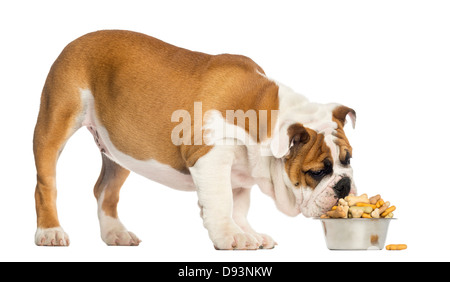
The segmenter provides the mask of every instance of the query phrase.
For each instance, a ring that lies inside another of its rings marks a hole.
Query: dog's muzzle
[[[333,188],[337,198],[342,198],[346,197],[349,193],[351,189],[351,179],[348,177],[344,177],[340,180],[339,180]]]

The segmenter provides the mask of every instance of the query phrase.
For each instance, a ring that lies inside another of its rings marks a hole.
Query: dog
[[[225,54],[211,55],[177,47],[140,33],[118,30],[105,30],[87,34],[68,44],[51,67],[42,92],[40,108],[34,133],[33,146],[37,176],[35,195],[37,218],[36,244],[47,246],[69,246],[70,240],[58,221],[56,202],[56,167],[58,158],[69,138],[83,125],[91,132],[102,156],[103,166],[94,188],[102,239],[108,245],[138,245],[142,241],[133,233],[128,231],[118,218],[117,207],[120,189],[131,171],[174,189],[197,192],[203,223],[216,249],[245,249],[272,248],[277,244],[270,236],[256,232],[247,221],[251,188],[257,184],[263,193],[271,197],[280,211],[290,216],[301,214],[307,217],[317,217],[331,208],[339,199],[356,192],[351,165],[352,148],[344,132],[347,116],[355,126],[356,114],[354,110],[341,104],[315,104],[286,86],[267,77],[262,68],[245,56]]]

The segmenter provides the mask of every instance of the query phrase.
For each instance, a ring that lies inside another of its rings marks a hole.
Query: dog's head
[[[339,198],[343,198],[350,193],[356,194],[356,187],[353,180],[353,172],[350,162],[352,155],[352,148],[344,132],[344,126],[346,122],[346,116],[350,117],[354,126],[357,115],[353,109],[339,105],[328,105],[321,110],[320,119],[302,123],[298,122],[291,123],[283,129],[287,134],[281,138],[273,150],[282,158],[284,167],[283,176],[285,185],[291,190],[295,196],[299,211],[308,217],[320,216],[336,204]]]

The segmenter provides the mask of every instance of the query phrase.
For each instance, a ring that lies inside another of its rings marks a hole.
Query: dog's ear
[[[347,114],[350,118],[352,123],[353,130],[355,128],[356,118],[356,112],[352,109],[348,107],[342,105],[335,107],[332,113],[334,119],[335,119],[341,123],[342,127],[346,124],[346,120]]]
[[[302,144],[306,144],[309,140],[309,135],[304,126],[299,123],[295,123],[288,127],[287,133],[288,137],[289,135],[290,147],[294,147],[299,146]]]
[[[277,158],[281,158],[287,155],[290,149],[296,150],[298,148],[302,145],[307,143],[310,137],[305,127],[299,123],[295,123],[288,126],[283,126],[278,133],[274,135],[271,144],[271,150],[273,155]]]

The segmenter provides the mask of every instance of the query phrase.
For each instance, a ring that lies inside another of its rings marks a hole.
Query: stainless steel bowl
[[[370,219],[360,218],[352,218],[350,219],[319,219],[323,227],[326,242],[328,249],[333,250],[380,250],[384,248],[390,221],[396,219],[374,218]]]

